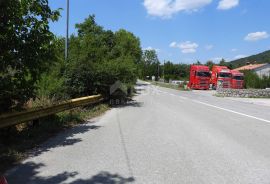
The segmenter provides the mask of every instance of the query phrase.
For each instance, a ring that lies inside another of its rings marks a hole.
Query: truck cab
[[[231,70],[229,69],[225,66],[218,66],[214,65],[212,69],[211,78],[210,82],[212,86],[212,89],[217,89],[219,87],[226,88],[230,88],[231,86],[231,79],[232,73],[231,75]]]
[[[231,80],[231,88],[236,89],[243,89],[244,85],[244,74],[236,70],[231,70],[232,75]]]
[[[190,68],[190,77],[188,85],[189,88],[193,89],[208,90],[210,85],[210,83],[209,81],[211,76],[210,73],[209,68],[207,66],[197,65],[191,65]]]

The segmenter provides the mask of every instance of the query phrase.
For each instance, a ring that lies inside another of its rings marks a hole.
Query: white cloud
[[[156,16],[164,18],[169,18],[174,14],[183,11],[196,11],[201,8],[211,3],[213,1],[211,0],[144,0],[143,6],[144,5],[146,9],[148,14],[152,16]]]
[[[177,43],[176,42],[172,42],[170,45],[170,47],[174,48],[177,47]]]
[[[240,54],[240,55],[235,56],[234,59],[239,59],[247,57],[247,55]]]
[[[236,52],[238,50],[234,48],[230,50],[232,51],[230,52]]]
[[[205,48],[207,50],[212,50],[214,46],[212,45],[206,45]]]
[[[221,0],[219,3],[219,4],[217,8],[221,10],[226,10],[230,9],[239,5],[239,0]]]
[[[250,33],[244,38],[244,40],[249,41],[256,41],[264,39],[266,39],[270,36],[269,35],[267,32],[263,31],[262,32],[258,32]]]
[[[156,52],[160,52],[161,50],[157,48],[154,48],[150,46],[147,47],[142,49],[145,50],[155,50]]]
[[[178,43],[176,42],[172,42],[170,45],[170,47],[174,48],[178,48],[181,49],[181,52],[186,54],[189,53],[194,53],[198,50],[196,49],[200,46],[196,43],[193,43],[189,41],[185,41],[187,42]]]

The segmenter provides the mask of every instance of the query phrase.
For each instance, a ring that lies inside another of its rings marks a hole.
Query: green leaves
[[[47,70],[51,63],[51,62],[55,60],[54,47],[51,43],[54,39],[54,35],[49,31],[49,27],[48,25],[49,21],[56,21],[59,15],[59,11],[52,11],[48,4],[48,0],[14,0],[12,1],[3,1],[0,5],[0,56],[0,79],[1,81],[5,80],[7,82],[1,82],[0,87],[1,92],[0,97],[0,112],[9,110],[9,108],[20,108],[30,98],[35,97],[36,82],[37,82],[43,72]],[[4,75],[13,71],[14,71],[14,75]]]
[[[71,36],[70,41],[70,49],[69,62],[66,71],[67,93],[72,97],[76,97],[98,93],[101,93],[106,96],[109,96],[110,85],[114,84],[118,80],[124,83],[135,83],[137,76],[137,67],[136,63],[141,60],[141,48],[139,39],[129,32],[125,30],[120,30],[115,33],[109,30],[105,30],[95,22],[95,16],[91,15],[84,22],[76,25],[78,32],[78,36]]]
[[[245,84],[244,82],[245,88],[255,88],[262,89],[269,88],[270,86],[270,77],[264,76],[261,78],[259,78],[259,77],[256,73],[252,71],[247,70],[242,72],[244,72],[244,78]]]
[[[156,76],[156,79],[159,75],[159,63],[160,65],[157,54],[155,50],[144,50],[143,53],[141,61],[140,66],[142,72],[142,76],[140,77],[145,78],[147,76]]]

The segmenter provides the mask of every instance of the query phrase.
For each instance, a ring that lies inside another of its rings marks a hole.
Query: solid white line
[[[265,122],[270,123],[270,120],[268,120],[264,119],[249,115],[235,111],[228,109],[220,107],[206,103],[200,101],[194,100],[192,101],[194,102],[205,105],[207,106],[216,108],[222,110],[233,113],[247,117],[251,118]]]
[[[207,106],[216,108],[222,110],[236,114],[247,117],[261,121],[265,122],[270,123],[270,120],[265,120],[267,119],[260,118],[246,114],[235,111],[228,109],[220,107],[206,103],[196,100],[191,100],[194,102],[205,105]],[[174,95],[180,97],[181,99],[185,99],[185,100],[189,98],[185,97],[176,95]],[[169,95],[173,96],[173,94],[159,90],[165,94],[171,94]]]

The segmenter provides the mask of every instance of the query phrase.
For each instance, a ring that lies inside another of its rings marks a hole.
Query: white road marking
[[[194,102],[205,105],[207,106],[216,108],[222,110],[233,113],[247,117],[251,118],[265,122],[270,123],[270,120],[265,120],[267,119],[260,118],[246,114],[235,111],[228,109],[220,107],[206,103],[199,101],[195,100],[191,100]]]
[[[247,117],[261,121],[265,122],[270,123],[270,120],[265,120],[267,119],[260,118],[250,115],[242,113],[228,109],[220,107],[206,103],[196,100],[192,100],[193,102],[205,105],[207,106],[216,108],[222,110],[236,114]],[[162,94],[170,94],[172,96],[176,96],[182,99],[186,99],[185,100],[189,98],[181,96],[176,95],[166,92],[160,90],[159,91],[164,93]]]
[[[205,105],[207,106],[216,108],[222,110],[233,113],[247,117],[251,118],[265,122],[270,123],[270,120],[265,120],[267,119],[260,118],[250,115],[242,113],[228,109],[220,107],[206,103],[196,100],[191,100],[194,102]],[[169,93],[167,94],[170,94],[172,96],[176,96],[180,98],[185,100],[189,98],[181,96],[180,96]]]

